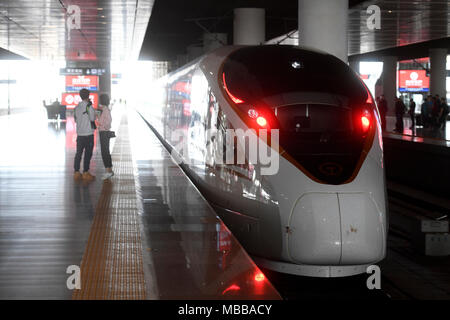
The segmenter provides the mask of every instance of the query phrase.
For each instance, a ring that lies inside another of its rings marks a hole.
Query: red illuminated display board
[[[83,88],[85,88],[91,91],[97,91],[98,89],[98,76],[66,76],[66,91],[78,91]]]
[[[72,109],[76,107],[81,100],[81,98],[78,93],[63,93],[62,96],[61,103],[62,105],[66,105],[68,109]],[[90,96],[89,96],[93,104],[94,108],[97,108],[98,102],[98,94],[96,93],[91,93]]]
[[[426,76],[425,70],[399,70],[399,76],[398,74],[399,84],[399,92],[420,92],[429,91],[429,77]]]

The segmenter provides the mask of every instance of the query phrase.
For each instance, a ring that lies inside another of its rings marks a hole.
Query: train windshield
[[[333,94],[350,99],[350,105],[367,100],[367,93],[361,82],[349,68],[346,64],[334,56],[300,49],[296,46],[266,46],[242,48],[232,53],[224,64],[223,72],[229,92],[244,102],[252,103],[268,97],[289,93],[304,92]]]

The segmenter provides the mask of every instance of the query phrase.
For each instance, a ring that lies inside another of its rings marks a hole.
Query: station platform
[[[441,130],[425,129],[420,126],[410,130],[411,124],[411,119],[404,117],[404,131],[401,133],[394,132],[395,124],[395,117],[387,117],[387,125],[386,130],[383,134],[385,164],[386,166],[386,175],[389,180],[421,190],[442,197],[450,197],[450,168],[448,164],[450,160],[450,121],[447,122],[445,131]]]
[[[32,112],[0,117],[0,255],[0,299],[281,299],[280,295],[262,273],[184,173],[171,159],[170,155],[136,112],[123,106],[113,106],[113,129],[118,137],[111,140],[114,177],[104,183],[100,178],[104,171],[97,135],[90,170],[97,178],[89,183],[73,181],[73,161],[76,145],[74,118],[69,115],[66,121],[47,121],[44,108]],[[67,285],[71,273],[66,273],[69,266],[81,267],[80,289],[69,289]]]
[[[385,138],[401,140],[423,144],[429,144],[437,146],[446,147],[450,147],[450,121],[446,122],[445,130],[443,129],[430,129],[419,126],[412,127],[412,122],[409,116],[404,116],[403,118],[404,128],[403,132],[399,133],[394,131],[395,128],[396,118],[391,116],[386,116],[386,131],[382,134]]]

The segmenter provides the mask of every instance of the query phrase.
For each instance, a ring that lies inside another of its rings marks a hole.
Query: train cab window
[[[275,114],[279,122],[280,129],[286,132],[297,133],[310,133],[333,132],[349,132],[353,130],[352,115],[351,109],[334,105],[318,104],[310,104],[297,104],[275,108]]]

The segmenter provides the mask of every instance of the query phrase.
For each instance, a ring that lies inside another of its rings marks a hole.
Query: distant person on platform
[[[424,129],[426,126],[425,122],[426,122],[425,116],[426,106],[426,99],[424,96],[423,101],[421,105],[421,115],[420,113],[421,124],[423,127]]]
[[[441,106],[442,112],[440,120],[440,128],[445,130],[446,129],[446,125],[447,117],[450,111],[450,109],[448,105],[445,97],[442,97],[441,100]]]
[[[412,129],[413,130],[415,126],[415,112],[416,104],[412,98],[410,99],[409,110],[409,114],[411,118],[411,122],[412,122],[410,129]]]
[[[43,100],[43,105],[47,110],[48,119],[56,119],[60,113],[61,104],[59,102],[57,97],[56,100],[51,104],[50,105],[46,105],[45,100]]]
[[[430,95],[428,95],[425,102],[422,105],[422,110],[421,110],[423,126],[425,128],[429,128],[431,124],[431,112],[433,103],[432,102],[432,96]]]
[[[440,120],[442,113],[441,102],[437,94],[436,96],[432,97],[432,106],[431,110],[432,124],[433,129],[438,130],[440,127]]]
[[[99,98],[99,109],[101,110],[101,114],[98,119],[98,128],[100,137],[101,151],[103,162],[106,169],[106,173],[101,177],[105,180],[111,178],[114,174],[112,167],[112,161],[110,151],[110,140],[111,136],[110,132],[111,126],[112,121],[111,112],[109,108],[110,100],[109,96],[106,94],[102,94]]]
[[[396,98],[395,107],[396,120],[395,131],[399,133],[403,133],[403,128],[404,130],[403,123],[403,116],[405,112],[406,108],[405,104],[403,102],[400,98]]]
[[[387,102],[384,96],[385,95],[381,95],[378,106],[381,118],[382,126],[382,130],[385,131],[386,129],[386,116],[388,107],[387,106]]]
[[[81,89],[79,94],[82,100],[76,107],[74,112],[74,116],[76,124],[77,138],[77,144],[76,153],[74,161],[74,171],[75,169],[74,179],[77,180],[82,179],[87,181],[91,181],[95,179],[95,177],[89,173],[90,161],[92,157],[94,145],[95,117],[95,111],[89,98],[90,91],[86,89]],[[83,152],[84,150],[84,161],[83,174],[80,173],[80,165]]]

